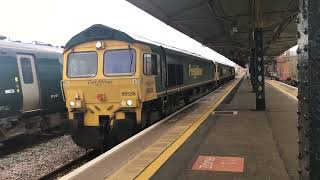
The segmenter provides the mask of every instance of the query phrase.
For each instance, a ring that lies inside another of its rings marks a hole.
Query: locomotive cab
[[[152,57],[151,50],[142,45],[114,40],[99,40],[79,44],[64,52],[64,70],[63,87],[70,120],[72,125],[72,129],[77,132],[72,135],[77,144],[85,148],[94,147],[98,148],[115,140],[113,144],[124,140],[129,137],[134,133],[135,127],[142,126],[141,118],[142,102],[151,100],[156,98],[155,85],[155,75],[147,75],[142,72],[144,68],[152,68],[152,63],[147,67],[143,67],[143,63],[142,59],[146,59],[146,56]]]

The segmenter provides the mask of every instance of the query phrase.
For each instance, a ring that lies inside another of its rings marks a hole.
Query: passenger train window
[[[143,57],[143,66],[144,74],[147,75],[157,75],[157,55],[151,54],[144,54]]]
[[[21,69],[23,77],[23,80],[25,84],[32,84],[34,82],[32,70],[32,66],[31,62],[29,58],[24,57],[20,59]]]

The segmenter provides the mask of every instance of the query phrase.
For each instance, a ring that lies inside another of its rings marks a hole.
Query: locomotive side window
[[[158,72],[157,65],[157,55],[151,54],[144,54],[143,57],[143,64],[144,74],[147,75],[157,75],[157,70]]]
[[[183,65],[178,65],[177,63],[176,68],[176,85],[182,85],[183,83]]]
[[[21,67],[22,74],[23,76],[23,80],[25,84],[32,84],[34,81],[33,77],[32,68],[31,62],[29,58],[25,58],[25,57],[20,59]]]
[[[168,64],[168,87],[172,87],[176,85],[176,68],[175,64]]]
[[[219,75],[222,76],[223,76],[223,68],[221,66],[219,69]]]
[[[216,66],[214,62],[212,65],[213,78],[215,78]]]
[[[228,75],[227,68],[225,66],[223,69],[223,74],[224,76]]]
[[[92,77],[96,76],[97,72],[97,56],[96,52],[76,52],[74,53],[70,53],[68,57],[67,68],[67,73],[68,77],[74,78],[77,77]]]
[[[124,49],[122,50],[113,50],[107,51],[104,55],[104,74],[109,76],[116,75],[133,75],[135,71],[135,58],[136,60],[135,50],[131,49]]]
[[[174,87],[172,86],[182,85],[183,83],[183,65],[177,64],[168,64],[168,87]]]

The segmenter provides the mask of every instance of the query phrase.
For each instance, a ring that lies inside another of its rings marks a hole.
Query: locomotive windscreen
[[[132,49],[125,49],[123,50],[114,50],[106,51],[106,53],[104,55],[104,74],[108,76],[111,75],[130,75],[134,74],[135,70],[135,51]]]
[[[96,52],[77,52],[73,53],[70,53],[68,57],[67,68],[67,73],[68,77],[92,77],[96,76],[97,72],[97,63],[98,61]]]

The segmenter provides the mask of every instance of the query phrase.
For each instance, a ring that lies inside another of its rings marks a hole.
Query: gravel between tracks
[[[75,144],[74,143],[69,135],[66,135],[49,140],[50,141],[36,145],[33,147],[28,148],[16,153],[5,156],[0,159],[0,180],[26,179],[36,179],[63,165],[84,154],[86,151]]]

